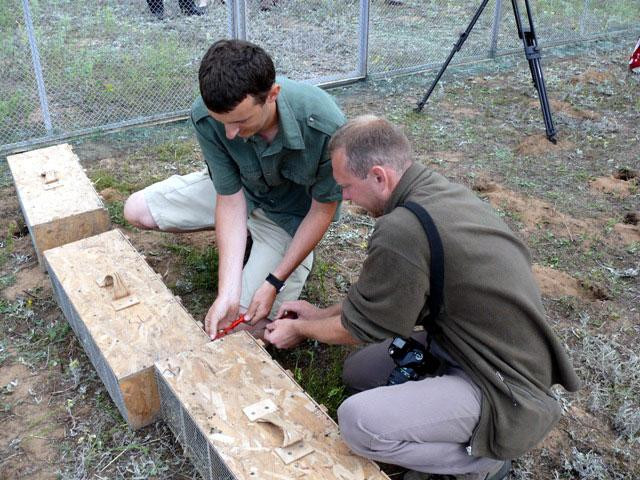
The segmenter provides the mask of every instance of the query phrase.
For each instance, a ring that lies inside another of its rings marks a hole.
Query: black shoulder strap
[[[417,216],[427,236],[431,252],[430,273],[430,292],[428,300],[429,312],[429,316],[426,318],[424,326],[427,331],[431,333],[436,329],[434,321],[440,311],[443,300],[444,274],[444,253],[441,239],[435,224],[430,215],[423,207],[414,202],[408,201],[399,206],[405,207]]]

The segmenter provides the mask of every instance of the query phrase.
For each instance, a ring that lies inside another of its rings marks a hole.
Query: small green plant
[[[291,369],[295,379],[307,393],[319,403],[326,406],[329,414],[335,419],[337,409],[347,396],[342,380],[342,365],[348,352],[347,347],[322,345],[312,341],[308,341],[292,350],[274,350],[273,355],[282,365]]]
[[[124,205],[124,201],[113,201],[106,203],[106,207],[110,217],[112,223],[123,226],[127,226],[128,225],[124,217],[123,209]]]
[[[0,290],[4,289],[16,283],[16,276],[13,274],[6,274],[8,275],[4,275],[0,276]]]
[[[95,188],[99,191],[108,188],[112,188],[122,193],[128,194],[136,190],[136,186],[128,182],[117,179],[113,174],[105,170],[98,170],[90,175],[90,178],[93,183]]]
[[[209,291],[217,290],[218,252],[214,247],[210,246],[203,249],[196,249],[195,247],[178,244],[166,244],[165,247],[175,253],[182,258],[186,269],[185,276],[185,282],[182,286],[186,291],[179,293],[188,293],[194,290]]]
[[[50,344],[65,342],[68,340],[68,336],[71,330],[69,324],[65,321],[58,321],[49,325],[46,331],[47,338]]]

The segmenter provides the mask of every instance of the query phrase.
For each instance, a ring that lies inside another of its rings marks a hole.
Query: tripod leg
[[[512,0],[512,4],[519,37],[522,39],[525,53],[529,66],[534,86],[537,91],[545,125],[546,135],[549,141],[555,144],[557,142],[556,137],[557,132],[554,125],[545,85],[544,78],[540,61],[541,56],[535,33],[530,5],[528,0],[524,0],[526,9],[529,28],[527,30],[523,29],[522,22],[518,6],[518,0]]]
[[[488,2],[488,0],[483,0],[482,4],[478,8],[469,24],[464,32],[460,33],[459,39],[454,46],[445,62],[438,73],[427,92],[418,104],[415,110],[417,112],[421,112],[428,99],[451,61],[456,52],[460,50]]]

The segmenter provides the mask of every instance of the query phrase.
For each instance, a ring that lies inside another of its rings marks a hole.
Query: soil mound
[[[519,155],[537,155],[546,154],[550,152],[558,152],[573,149],[574,145],[568,140],[563,138],[559,138],[556,144],[553,143],[548,140],[545,134],[535,134],[537,135],[528,136],[517,145],[514,152]]]

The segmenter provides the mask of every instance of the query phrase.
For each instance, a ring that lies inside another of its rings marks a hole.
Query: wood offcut
[[[109,214],[84,171],[70,145],[63,144],[8,156],[7,161],[12,174],[20,206],[32,239],[39,263],[44,269],[43,254],[46,250],[106,231],[111,228]]]

